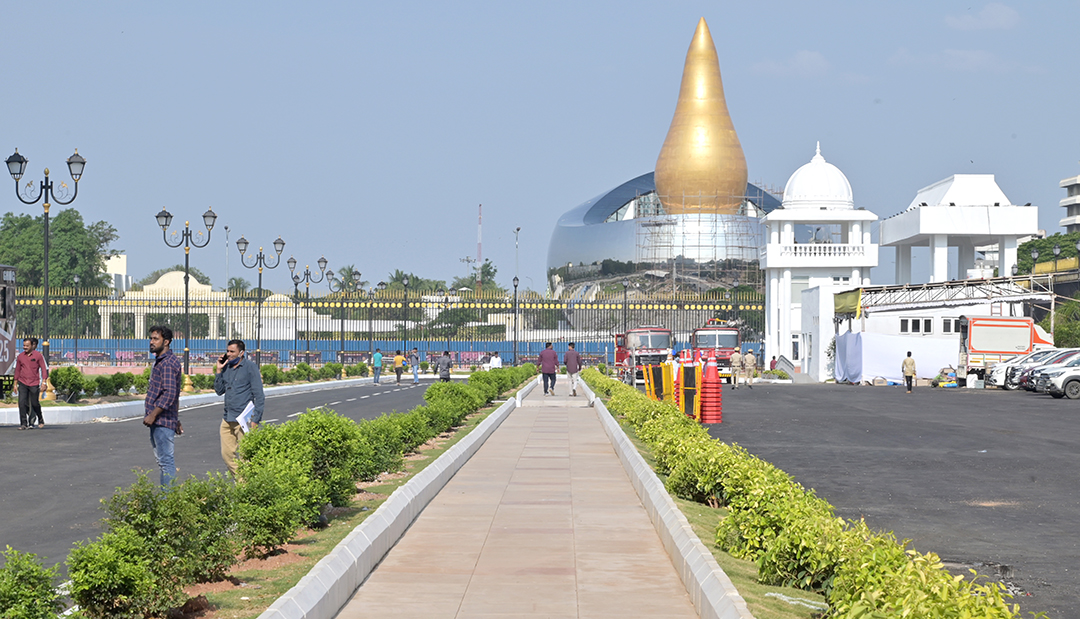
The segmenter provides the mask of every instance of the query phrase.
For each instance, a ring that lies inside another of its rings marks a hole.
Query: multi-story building
[[[1071,233],[1080,230],[1080,175],[1060,180],[1060,187],[1066,190],[1067,196],[1059,202],[1060,206],[1066,209],[1066,217],[1060,220],[1059,225],[1065,228],[1067,233]]]

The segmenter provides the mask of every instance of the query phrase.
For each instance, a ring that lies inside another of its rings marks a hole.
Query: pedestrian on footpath
[[[546,342],[544,350],[539,354],[540,370],[543,376],[544,395],[554,395],[554,387],[559,366],[558,355],[554,350],[551,342]]]
[[[20,419],[20,430],[34,429],[35,416],[38,422],[37,428],[44,428],[44,422],[40,402],[41,385],[45,383],[49,373],[47,365],[41,352],[36,349],[38,342],[38,338],[26,338],[23,342],[23,352],[16,356],[15,375],[18,392],[18,404]]]
[[[405,358],[401,350],[396,350],[395,355],[393,359],[394,369],[396,377],[396,384],[400,386],[402,374],[404,370]]]
[[[413,378],[413,384],[419,384],[419,368],[420,360],[417,347],[414,347],[408,356],[408,363],[412,370]]]
[[[441,382],[450,382],[451,377],[452,361],[449,351],[444,351],[443,355],[436,361],[435,367]]]
[[[380,349],[376,348],[375,352],[372,358],[373,378],[374,384],[379,384],[380,380],[380,376],[382,369],[382,362],[383,356]]]
[[[744,356],[743,354],[743,368],[745,372],[746,380],[746,384],[748,388],[752,389],[752,384],[756,370],[756,359],[752,351],[753,350],[748,350]]]
[[[730,360],[732,381],[732,389],[738,389],[739,378],[742,373],[742,354],[737,350],[732,353]]]
[[[770,370],[776,370],[777,362],[777,360],[775,356],[773,356],[770,362]]]
[[[174,445],[175,437],[183,433],[182,426],[178,418],[179,400],[182,384],[182,370],[180,360],[169,348],[174,335],[168,326],[152,326],[149,331],[150,335],[150,352],[156,355],[145,398],[143,424],[150,429],[151,444],[160,470],[160,484],[164,487],[169,486],[175,478],[177,473],[174,456]]]
[[[490,359],[490,369],[497,369],[502,368],[502,360],[499,355],[498,351],[494,351]]]
[[[570,384],[571,396],[577,396],[576,390],[582,365],[581,357],[575,348],[575,343],[571,342],[568,350],[564,356],[564,363]]]
[[[224,395],[224,415],[219,430],[221,454],[224,462],[231,473],[236,476],[238,467],[236,459],[238,446],[245,432],[257,428],[263,416],[265,399],[260,369],[255,363],[246,357],[245,344],[242,340],[234,339],[229,342],[225,353],[216,363],[214,390],[219,395]],[[253,407],[249,419],[249,427],[246,431],[237,419],[250,403]]]
[[[902,363],[902,371],[906,386],[906,393],[911,394],[916,373],[916,365],[911,352],[909,350],[906,357]]]

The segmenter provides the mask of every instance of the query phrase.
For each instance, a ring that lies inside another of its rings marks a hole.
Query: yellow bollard
[[[41,399],[47,401],[56,401],[56,396],[55,389],[51,382],[51,378],[46,379],[46,388],[43,393]]]
[[[193,384],[190,375],[184,375],[182,390],[185,393],[192,393],[194,390]]]

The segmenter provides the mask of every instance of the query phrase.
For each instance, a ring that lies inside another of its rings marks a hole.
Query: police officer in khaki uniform
[[[756,367],[756,359],[752,351],[748,350],[743,357],[743,369],[745,373],[746,383],[747,387],[752,389],[752,384]]]
[[[732,389],[738,389],[739,379],[742,372],[742,356],[737,349],[730,357],[732,384]]]

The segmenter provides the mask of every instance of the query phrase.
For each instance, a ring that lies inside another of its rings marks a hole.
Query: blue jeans
[[[412,365],[413,380],[414,384],[419,384],[419,363]]]
[[[161,471],[160,482],[161,486],[166,487],[170,485],[176,477],[177,472],[174,457],[174,449],[175,431],[169,428],[155,425],[150,428],[151,444],[154,450],[158,465]]]
[[[548,393],[549,390],[553,392],[556,381],[557,374],[553,373],[543,373],[543,379],[544,393]],[[549,385],[549,380],[550,382],[550,388]]]
[[[381,381],[379,381],[382,369],[382,366],[373,366],[374,378],[374,383],[378,384]]]

